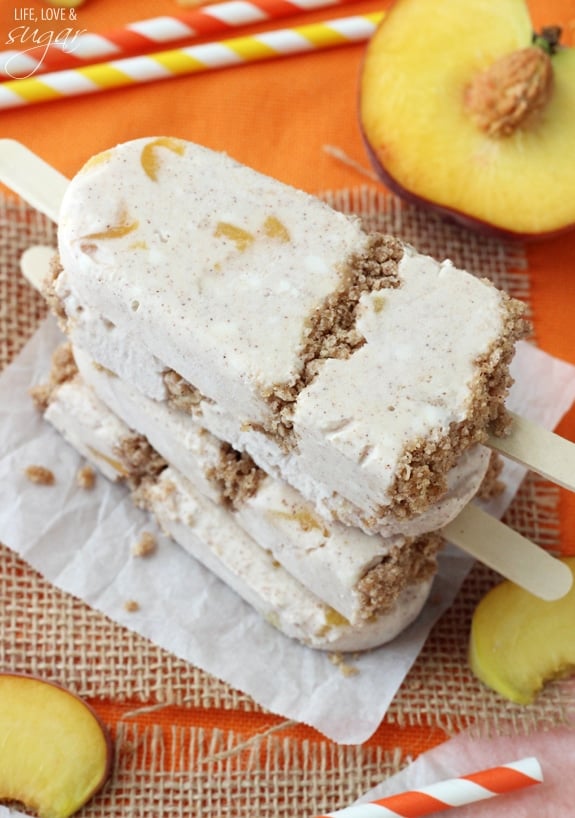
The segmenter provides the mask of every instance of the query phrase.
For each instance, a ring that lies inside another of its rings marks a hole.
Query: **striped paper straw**
[[[218,42],[202,44],[51,73],[44,75],[0,83],[0,110],[35,103],[94,93],[110,89],[168,79],[174,77],[234,66],[364,41],[371,37],[383,16],[382,12],[348,17],[286,29],[280,29],[251,36],[238,37]]]
[[[110,59],[115,59],[148,52],[168,44],[200,37],[224,34],[231,29],[288,17],[303,12],[350,3],[357,0],[231,0],[201,7],[175,15],[156,17],[130,23],[125,26],[103,34],[85,33],[71,34],[60,42],[37,46],[24,50],[6,50],[0,52],[0,77],[8,79],[22,78],[52,71],[78,67]]]
[[[318,818],[386,818],[416,818],[452,808],[466,805],[525,788],[543,781],[543,774],[539,763],[536,758],[531,757],[468,775],[448,780],[418,789],[391,796],[366,804],[356,805],[320,816]]]

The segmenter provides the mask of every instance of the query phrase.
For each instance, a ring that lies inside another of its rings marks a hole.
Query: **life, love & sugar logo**
[[[87,33],[87,29],[78,28],[78,13],[76,9],[52,6],[38,8],[27,6],[13,8],[13,21],[15,25],[8,30],[4,44],[9,53],[2,66],[4,75],[14,79],[30,77],[41,69],[48,49],[55,45],[64,52],[73,53],[80,35]]]

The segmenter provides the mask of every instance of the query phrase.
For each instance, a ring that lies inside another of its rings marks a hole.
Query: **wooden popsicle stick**
[[[44,281],[49,274],[51,260],[54,256],[56,252],[56,248],[44,245],[35,245],[24,251],[20,259],[20,268],[22,273],[31,285],[40,292],[42,292]]]
[[[0,181],[24,199],[33,207],[57,223],[62,198],[69,182],[67,178],[19,142],[12,139],[0,139]]]
[[[575,444],[515,413],[511,413],[513,420],[510,435],[502,438],[491,435],[486,445],[512,460],[526,466],[536,473],[569,490],[575,491]]]
[[[472,505],[468,505],[458,517],[444,529],[445,536],[452,542],[504,576],[537,596],[548,600],[560,598],[568,592],[572,582],[572,575],[561,562],[516,532]],[[53,220],[57,222],[59,208],[68,180],[21,144],[12,140],[0,140],[0,180]],[[32,284],[38,288],[47,271],[47,266],[52,252],[51,248],[32,248],[23,255],[22,271]],[[520,433],[514,445],[513,458],[531,468],[531,433],[528,426],[523,426],[521,418]],[[498,450],[506,454],[505,443],[514,440],[512,436],[502,440],[496,439]],[[533,458],[533,468],[536,472],[544,458],[541,453]],[[548,469],[546,460],[545,476],[554,481],[554,470]],[[572,445],[558,437],[557,449]],[[564,472],[570,469],[568,464],[561,472],[559,480],[564,480]],[[575,481],[569,486],[575,487]]]
[[[470,502],[457,517],[443,529],[444,536],[451,542],[500,574],[539,598],[549,601],[561,598],[570,590],[573,580],[572,574],[568,567],[549,553]]]

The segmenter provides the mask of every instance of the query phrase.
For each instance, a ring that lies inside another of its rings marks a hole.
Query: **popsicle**
[[[394,238],[364,232],[358,220],[341,215],[315,198],[266,177],[221,154],[184,141],[161,137],[127,142],[90,160],[65,190],[59,217],[59,263],[49,296],[58,300],[67,332],[77,346],[151,398],[169,400],[173,384],[193,395],[192,408],[209,404],[225,419],[228,443],[247,452],[260,467],[285,479],[322,510],[367,532],[389,531],[388,521],[415,517],[429,508],[447,491],[447,475],[462,453],[492,432],[506,428],[505,397],[509,383],[508,366],[517,339],[526,331],[522,305],[483,280],[422,255]],[[222,429],[210,425],[213,413],[204,412],[204,426],[217,435]]]

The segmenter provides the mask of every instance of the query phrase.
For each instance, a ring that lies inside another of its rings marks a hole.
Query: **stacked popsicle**
[[[49,383],[35,394],[48,417],[78,449],[112,477],[129,481],[136,501],[152,512],[165,530],[283,631],[318,649],[362,650],[386,642],[413,621],[425,603],[435,570],[441,531],[477,493],[489,472],[490,454],[482,445],[488,433],[506,431],[505,402],[515,341],[526,332],[522,306],[488,283],[445,262],[439,263],[388,236],[365,233],[359,221],[336,212],[317,199],[261,175],[223,155],[181,140],[160,137],[135,140],[93,157],[70,183],[62,204],[59,223],[59,258],[44,289],[70,341],[72,358],[62,351]]]

